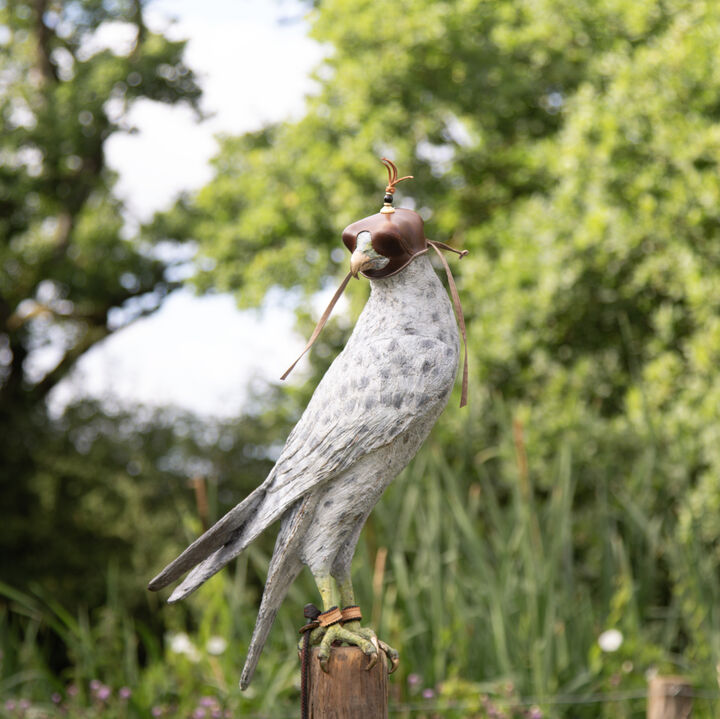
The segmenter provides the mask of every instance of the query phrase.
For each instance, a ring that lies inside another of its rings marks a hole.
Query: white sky
[[[323,56],[323,48],[306,36],[307,26],[301,18],[305,8],[293,0],[268,2],[261,0],[156,0],[148,9],[148,24],[154,29],[164,29],[171,37],[189,38],[185,61],[199,74],[204,93],[203,109],[214,117],[198,124],[189,110],[143,101],[134,108],[131,119],[139,133],[112,136],[106,147],[108,163],[121,174],[117,193],[127,202],[130,221],[149,218],[154,211],[168,206],[179,191],[200,188],[212,177],[208,161],[216,151],[215,132],[239,134],[270,121],[300,116],[303,109],[303,96],[313,88],[308,76]],[[178,405],[201,413],[229,417],[239,412],[252,378],[277,378],[293,360],[305,342],[292,332],[293,316],[279,293],[271,297],[262,311],[239,312],[229,295],[198,297],[183,289],[173,294],[158,312],[113,335],[84,356],[73,373],[56,391],[53,404],[62,405],[72,395],[83,394],[129,401]],[[122,42],[122,29],[110,29],[106,42]],[[295,22],[278,22],[290,16]],[[178,20],[170,27],[170,17]]]

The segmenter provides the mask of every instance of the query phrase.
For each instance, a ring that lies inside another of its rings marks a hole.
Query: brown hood
[[[366,231],[371,233],[372,245],[376,252],[390,260],[384,268],[377,270],[367,270],[360,273],[373,280],[383,278],[396,274],[412,261],[415,257],[428,251],[428,242],[425,236],[423,220],[419,214],[409,209],[397,208],[390,214],[378,213],[357,221],[346,227],[342,234],[342,240],[351,253],[355,251],[358,233]]]

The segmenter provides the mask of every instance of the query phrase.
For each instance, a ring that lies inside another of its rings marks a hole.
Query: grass
[[[579,506],[577,494],[582,478],[574,468],[572,444],[561,445],[541,484],[530,468],[521,423],[505,420],[495,447],[480,447],[471,428],[451,444],[431,440],[391,488],[371,516],[356,553],[354,580],[359,600],[381,637],[401,650],[402,665],[391,684],[394,717],[643,717],[648,671],[689,674],[699,695],[693,715],[701,719],[718,715],[716,664],[720,659],[720,583],[705,552],[689,531],[684,544],[676,540],[672,523],[647,513],[647,455],[629,470],[628,491],[619,495],[601,483],[595,486],[592,507]],[[92,613],[63,608],[40,590],[26,594],[0,584],[4,600],[0,624],[2,717],[145,717],[296,716],[299,699],[299,670],[294,648],[303,605],[317,596],[307,572],[294,586],[279,615],[250,692],[240,693],[237,683],[258,607],[257,577],[264,577],[269,556],[254,545],[236,564],[199,591],[186,605],[159,608],[167,633],[162,637],[127,614],[117,588],[118,568],[108,568],[108,603]],[[616,651],[602,651],[597,638],[607,629],[619,629],[624,639]],[[677,575],[678,595],[656,596],[671,570]],[[70,661],[60,673],[51,668],[59,645]],[[677,642],[684,634],[693,640],[684,647]]]

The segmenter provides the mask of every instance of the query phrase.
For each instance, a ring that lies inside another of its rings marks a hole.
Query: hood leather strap
[[[348,272],[317,324],[307,344],[301,353],[297,358],[281,377],[284,381],[299,361],[315,342],[330,316],[331,312],[344,291],[352,276],[352,272]]]
[[[466,327],[462,308],[459,296],[452,273],[446,259],[440,250],[440,248],[448,250],[457,253],[461,258],[467,254],[467,250],[460,251],[441,242],[432,241],[428,240],[428,244],[433,247],[440,258],[445,269],[447,276],[456,316],[463,340],[464,346],[464,357],[460,407],[464,407],[467,403],[468,383],[468,361],[467,338]]]

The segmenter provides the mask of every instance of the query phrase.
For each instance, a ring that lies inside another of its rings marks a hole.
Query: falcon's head
[[[346,227],[342,234],[343,242],[352,253],[351,262],[351,272],[356,278],[359,272],[370,279],[384,278],[397,273],[416,257],[428,251],[428,246],[424,231],[423,221],[419,214],[409,209],[396,208],[391,214],[381,212],[358,221]]]
[[[385,191],[384,205],[380,212],[353,223],[345,228],[342,234],[342,240],[351,253],[351,269],[339,287],[319,321],[308,343],[300,356],[281,377],[284,381],[302,356],[314,343],[351,278],[361,273],[371,279],[386,278],[403,270],[413,259],[427,252],[430,245],[437,252],[445,268],[464,340],[465,326],[459,299],[451,271],[440,250],[452,251],[461,256],[467,254],[467,250],[459,251],[439,241],[430,241],[425,237],[423,220],[420,215],[412,210],[392,207],[396,183],[412,178],[412,176],[398,177],[397,167],[389,160],[383,157],[382,161],[388,171],[388,184]],[[461,407],[465,405],[467,392],[467,351],[466,347]]]

